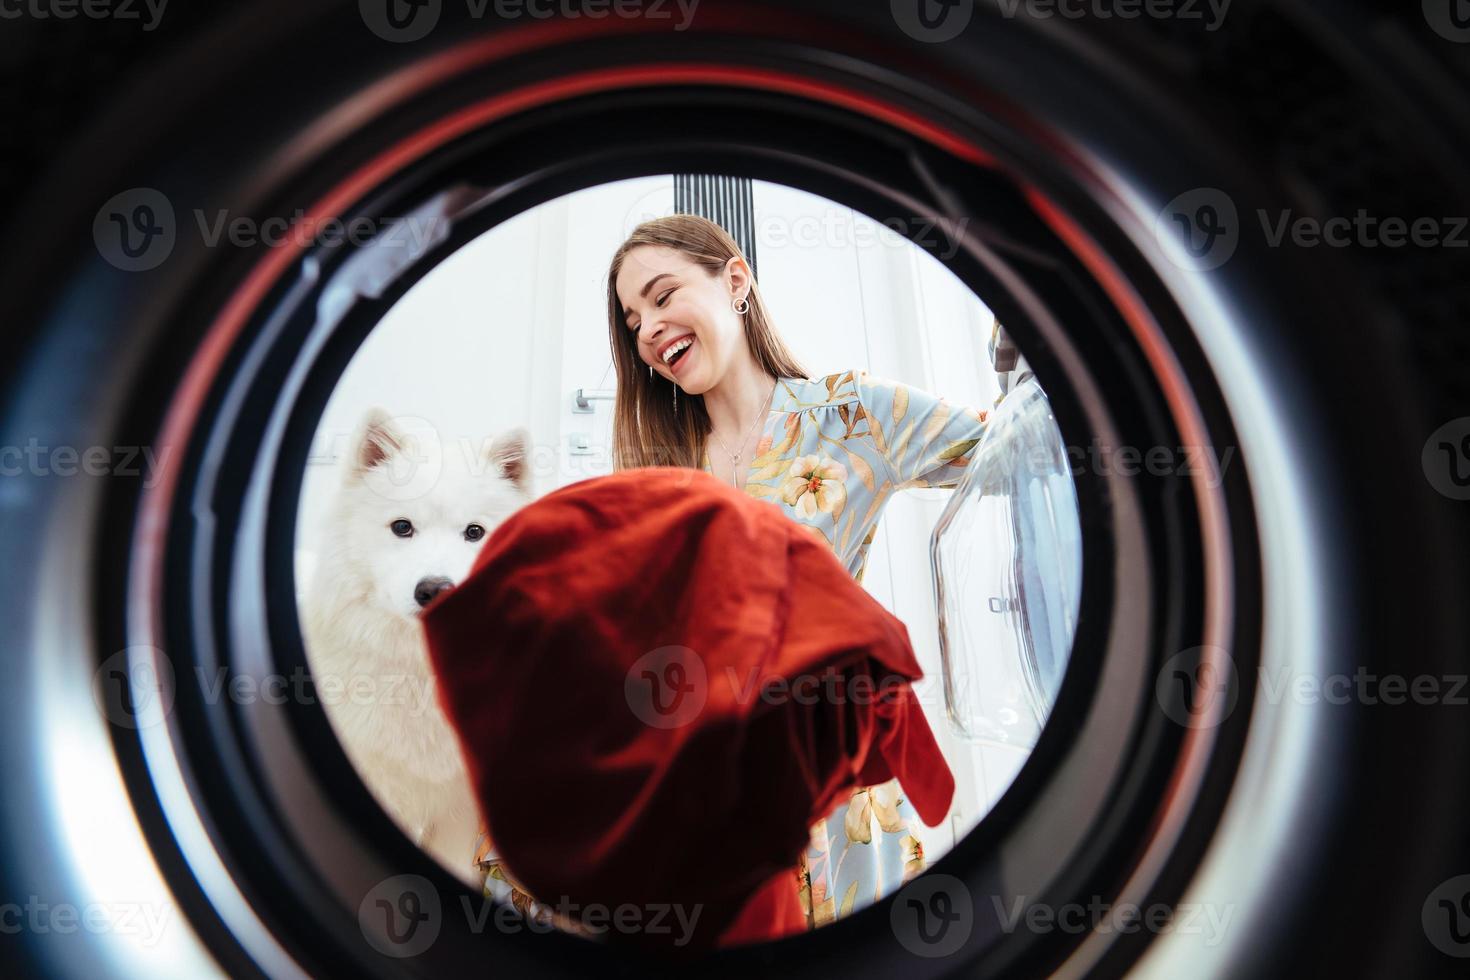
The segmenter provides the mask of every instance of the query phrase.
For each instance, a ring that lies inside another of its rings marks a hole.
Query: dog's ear
[[[530,468],[529,463],[531,436],[529,431],[524,427],[517,427],[500,434],[493,440],[486,454],[489,460],[503,476],[524,492],[530,492]]]
[[[406,445],[405,438],[387,411],[379,407],[372,407],[365,415],[359,427],[354,444],[351,472],[355,475],[360,475],[383,464],[396,455],[403,453]]]

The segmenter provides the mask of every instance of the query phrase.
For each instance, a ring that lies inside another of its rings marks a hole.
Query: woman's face
[[[638,356],[689,394],[701,394],[715,386],[746,346],[744,322],[731,305],[749,294],[749,281],[742,261],[732,257],[722,274],[712,276],[682,252],[668,247],[643,245],[628,251],[617,276],[616,289],[624,316],[624,325],[632,331]],[[662,355],[684,344],[689,346],[670,363]]]

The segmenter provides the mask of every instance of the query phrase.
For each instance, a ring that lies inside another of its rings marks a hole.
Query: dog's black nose
[[[414,597],[420,607],[425,607],[438,595],[453,588],[454,583],[446,577],[426,577],[418,582],[414,591]]]

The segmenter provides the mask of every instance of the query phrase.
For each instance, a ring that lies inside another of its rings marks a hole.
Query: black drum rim
[[[163,583],[154,580],[151,586],[144,589],[147,594],[157,594]],[[840,929],[832,933],[830,942],[822,945],[828,945],[831,949],[831,945],[840,942],[842,938]],[[880,905],[867,917],[872,920],[878,915],[886,912],[886,905]],[[854,916],[855,921],[845,928],[852,930],[861,930],[865,925]],[[749,955],[760,955],[753,952]],[[807,945],[811,945],[808,941]]]

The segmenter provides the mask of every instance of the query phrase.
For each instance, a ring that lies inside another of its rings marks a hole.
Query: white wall
[[[672,176],[618,182],[569,195],[518,216],[471,242],[418,283],[388,315],[355,356],[325,409],[303,487],[298,559],[304,578],[314,562],[313,529],[319,526],[335,477],[332,466],[365,408],[378,403],[394,414],[422,416],[447,438],[480,440],[502,429],[524,424],[534,436],[533,475],[539,493],[610,470],[610,402],[598,400],[595,415],[572,412],[576,389],[610,389],[613,380],[606,314],[607,263],[637,222],[673,211]],[[755,203],[758,279],[778,330],[813,378],[857,367],[920,386],[962,404],[989,408],[1000,392],[984,351],[993,320],[990,311],[936,259],[852,209],[788,187],[756,182]],[[1026,757],[1023,749],[958,741],[945,721],[928,541],[949,490],[903,490],[889,503],[871,550],[863,585],[905,622],[927,676],[918,691],[956,777],[959,790],[950,821],[921,835],[931,858],[944,851],[994,804]],[[582,439],[591,449],[586,455],[570,451]]]

